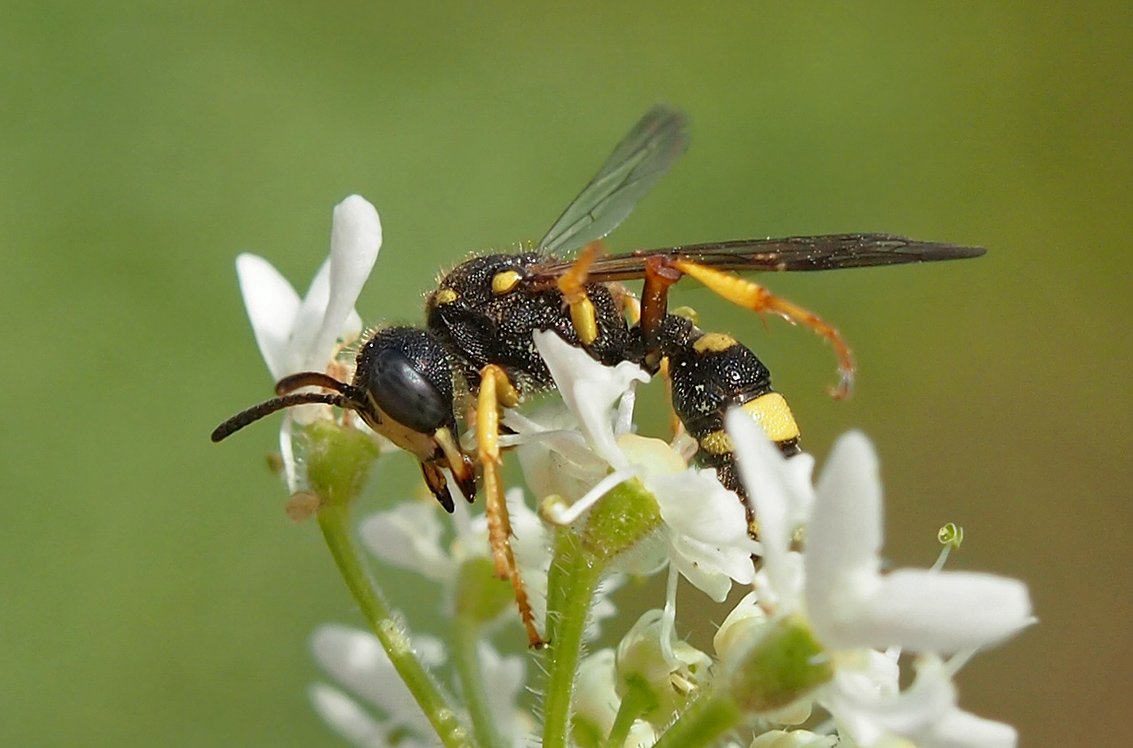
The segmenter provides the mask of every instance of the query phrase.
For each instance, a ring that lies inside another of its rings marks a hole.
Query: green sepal
[[[380,453],[379,447],[371,436],[358,429],[342,426],[332,421],[323,419],[315,421],[303,430],[307,476],[311,489],[327,503],[338,505],[346,505],[360,494],[368,476],[370,467]]]
[[[661,525],[662,519],[659,506],[656,499],[637,478],[624,482],[611,489],[592,509],[581,536],[584,552],[596,561],[605,564],[622,553],[631,549],[651,534]]]
[[[789,617],[770,626],[768,631],[754,643],[738,661],[730,664],[726,687],[731,698],[747,712],[760,713],[785,707],[833,678],[833,668],[828,656],[807,625],[799,617]]]

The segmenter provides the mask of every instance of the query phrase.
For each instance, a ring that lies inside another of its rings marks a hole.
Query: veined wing
[[[646,250],[597,258],[589,267],[588,280],[599,282],[628,280],[644,277],[646,263],[650,258],[660,256],[692,262],[718,269],[745,272],[772,271],[811,271],[940,261],[976,257],[987,252],[982,248],[916,240],[888,234],[834,234],[829,235],[743,240],[697,244]],[[557,259],[535,266],[525,281],[530,287],[541,287],[556,280],[573,265],[573,261]]]
[[[590,182],[570,204],[539,243],[540,250],[547,254],[562,256],[608,234],[626,218],[640,200],[656,183],[687,148],[689,140],[686,117],[683,113],[660,104],[645,114],[616,147]]]

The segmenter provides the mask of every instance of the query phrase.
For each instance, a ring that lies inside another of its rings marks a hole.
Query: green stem
[[[593,555],[584,551],[575,533],[568,529],[559,530],[548,585],[548,627],[550,642],[547,648],[548,677],[545,691],[543,748],[565,748],[568,744],[573,691],[581,654],[582,640],[593,596],[604,565]]]
[[[467,730],[446,698],[416,656],[408,636],[391,612],[375,582],[364,567],[359,553],[350,533],[348,509],[342,504],[327,502],[318,513],[319,524],[329,549],[351,593],[403,681],[446,748],[463,748],[474,744]]]
[[[693,702],[666,731],[653,748],[697,748],[714,744],[717,739],[738,726],[742,719],[743,713],[739,706],[726,696],[722,696],[709,691]]]
[[[607,748],[620,748],[624,745],[635,720],[647,711],[655,707],[658,701],[648,685],[633,678],[627,684],[628,688],[622,700],[609,735],[603,744]]]
[[[476,739],[482,748],[502,748],[505,744],[497,728],[496,721],[491,711],[482,671],[478,648],[480,628],[479,622],[471,616],[457,616],[454,626],[451,630],[453,634],[452,642],[455,670],[460,683],[464,704],[468,711]]]

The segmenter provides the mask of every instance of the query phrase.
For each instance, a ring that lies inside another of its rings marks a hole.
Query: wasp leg
[[[674,440],[684,432],[684,426],[678,415],[672,405],[673,391],[673,384],[669,369],[669,359],[664,357],[661,361],[659,372],[664,381],[667,402],[669,403],[669,423],[671,438]]]
[[[856,367],[850,349],[835,328],[810,311],[773,294],[758,284],[733,274],[688,261],[676,259],[667,261],[669,265],[684,274],[697,280],[714,292],[731,302],[759,313],[769,312],[774,313],[792,322],[802,324],[829,341],[834,348],[839,362],[840,382],[831,394],[840,399],[848,395],[852,386]]]
[[[573,327],[583,345],[591,345],[598,337],[597,313],[585,290],[590,266],[601,251],[603,246],[602,241],[592,241],[583,248],[572,266],[558,279],[557,284],[569,308]]]
[[[488,364],[480,370],[480,386],[477,399],[476,433],[477,437],[477,458],[481,468],[486,502],[485,508],[490,543],[497,577],[511,581],[518,609],[531,646],[538,649],[545,643],[535,626],[534,615],[510,541],[512,533],[500,472],[501,463],[499,441],[501,407],[512,407],[518,403],[518,394],[504,370],[495,364]]]
[[[652,373],[658,372],[663,356],[659,336],[668,311],[667,302],[668,289],[680,279],[681,273],[666,264],[663,257],[651,257],[646,261],[641,303],[639,326],[641,331],[643,350],[643,366]]]
[[[636,295],[619,283],[608,284],[616,308],[625,320],[632,326],[638,325],[641,317],[641,303]]]

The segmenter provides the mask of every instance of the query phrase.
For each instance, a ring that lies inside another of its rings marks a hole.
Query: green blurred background
[[[354,191],[377,204],[386,230],[384,254],[358,306],[368,320],[415,321],[436,271],[473,251],[538,237],[640,113],[659,100],[686,108],[694,122],[693,149],[610,242],[615,249],[766,235],[881,230],[990,247],[979,262],[766,278],[771,287],[837,321],[860,357],[860,384],[853,400],[837,404],[823,394],[835,375],[830,351],[809,334],[739,313],[699,289],[679,293],[711,326],[741,334],[772,366],[820,460],[838,433],[860,426],[877,442],[888,492],[888,554],[895,564],[929,564],[936,555],[934,529],[949,519],[966,525],[968,541],[951,567],[993,570],[1029,581],[1041,623],[1002,649],[977,657],[959,677],[964,707],[1018,725],[1025,745],[1124,745],[1129,707],[1131,516],[1130,188],[1133,183],[1133,13],[1128,3],[1056,4],[579,4],[553,9],[528,5],[231,3],[3,3],[0,27],[0,299],[7,378],[0,479],[4,498],[0,627],[0,745],[336,745],[306,705],[304,685],[317,674],[306,653],[307,634],[323,620],[357,621],[313,524],[293,525],[283,514],[284,491],[263,464],[276,430],[265,425],[217,448],[206,437],[216,422],[271,391],[237,293],[232,258],[242,250],[261,252],[303,287],[327,248],[331,206]],[[409,462],[391,457],[378,471],[379,494],[398,497],[413,491]]]

